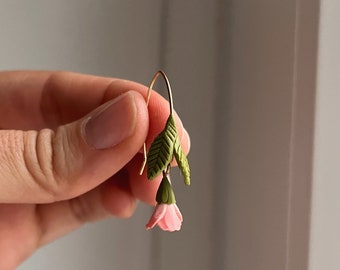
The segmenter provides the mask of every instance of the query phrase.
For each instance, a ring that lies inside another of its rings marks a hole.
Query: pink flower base
[[[147,229],[151,229],[157,224],[162,230],[171,232],[174,231],[179,231],[181,228],[182,223],[183,219],[182,215],[179,209],[176,204],[157,204],[153,213],[149,221],[146,226]]]

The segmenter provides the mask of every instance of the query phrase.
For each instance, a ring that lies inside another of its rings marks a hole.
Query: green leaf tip
[[[163,174],[163,177],[159,187],[157,191],[156,198],[157,203],[160,204],[172,204],[176,203],[175,196],[171,185],[166,174]]]
[[[178,137],[174,118],[172,114],[170,114],[165,126],[164,130],[155,138],[151,146],[147,155],[147,162],[148,166],[147,173],[147,177],[151,180],[158,176],[161,172],[165,170],[172,160],[173,159],[174,145]]]
[[[182,148],[178,138],[177,139],[174,146],[174,155],[177,163],[179,167],[181,172],[184,179],[184,183],[189,186],[190,184],[190,168],[188,160]]]

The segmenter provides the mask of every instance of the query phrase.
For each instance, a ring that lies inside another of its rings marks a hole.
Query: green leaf
[[[184,179],[184,183],[189,186],[190,184],[190,168],[188,160],[182,148],[178,138],[177,137],[174,147],[174,155],[176,160]]]
[[[148,179],[152,180],[157,176],[163,171],[166,170],[167,166],[169,165],[173,158],[174,145],[177,138],[178,137],[176,128],[175,121],[171,114],[168,119],[164,129],[155,139],[151,145],[150,149],[147,155],[147,160],[148,168],[147,173]]]
[[[176,203],[175,196],[171,185],[166,175],[164,174],[156,195],[156,200],[158,204],[172,204]]]

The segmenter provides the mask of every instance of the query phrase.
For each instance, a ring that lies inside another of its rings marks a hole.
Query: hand
[[[163,128],[169,113],[168,102],[156,93],[152,93],[148,109],[145,102],[147,87],[128,81],[62,72],[23,72],[0,72],[0,269],[13,269],[39,247],[77,228],[86,222],[97,220],[112,215],[120,217],[129,217],[134,211],[138,199],[151,204],[155,204],[155,194],[160,180],[148,181],[145,175],[140,176],[139,171],[143,161],[142,146],[146,140],[148,146],[153,139]],[[189,138],[177,117],[177,126],[184,150],[189,151]]]

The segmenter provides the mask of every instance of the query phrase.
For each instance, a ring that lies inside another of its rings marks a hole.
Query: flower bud
[[[176,203],[175,196],[173,191],[172,186],[169,180],[168,179],[169,176],[167,174],[163,173],[163,177],[157,192],[156,196],[156,200],[158,204],[172,204]]]

